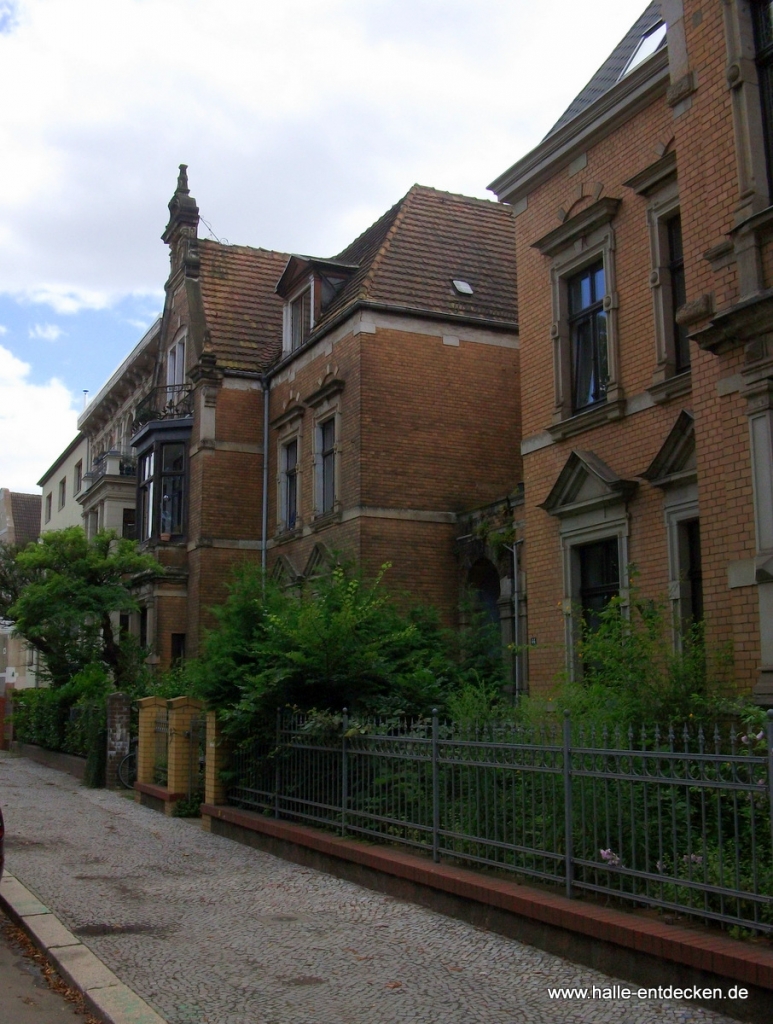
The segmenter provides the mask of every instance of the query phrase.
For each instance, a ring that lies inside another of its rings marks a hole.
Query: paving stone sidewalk
[[[608,977],[528,946],[204,832],[198,823],[164,817],[114,793],[84,789],[76,780],[32,762],[0,753],[0,796],[7,824],[7,869],[38,896],[112,971],[172,1024],[573,1024],[655,1024],[729,1024],[728,1017],[690,1005],[653,1001],[551,1000],[548,987],[610,986]]]

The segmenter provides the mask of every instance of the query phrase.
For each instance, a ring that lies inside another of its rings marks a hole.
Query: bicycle
[[[119,764],[117,772],[118,779],[121,785],[127,789],[133,789],[134,783],[137,777],[137,751],[138,741],[136,737],[130,741],[130,749],[128,754],[123,758]]]

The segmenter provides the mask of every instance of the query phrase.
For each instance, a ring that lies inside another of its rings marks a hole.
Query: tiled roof
[[[207,329],[210,333],[209,345],[217,357],[218,366],[253,371],[267,368],[281,353],[282,334],[283,300],[276,294],[274,289],[288,259],[288,254],[244,246],[228,245],[202,238],[199,242],[201,290]]]
[[[432,313],[463,316],[510,324],[517,320],[514,225],[511,209],[504,205],[414,185],[404,198],[334,258],[340,262],[360,264],[315,325],[314,335],[359,300]],[[453,278],[467,281],[473,288],[472,296],[459,296],[451,284]]]
[[[603,95],[616,84],[642,37],[663,20],[660,2],[651,2],[640,17],[583,89],[572,102],[556,123],[552,127],[545,137],[549,137],[569,122]]]
[[[41,512],[41,496],[34,494],[11,492],[11,506],[14,526],[15,544],[23,545],[36,540],[40,534]]]

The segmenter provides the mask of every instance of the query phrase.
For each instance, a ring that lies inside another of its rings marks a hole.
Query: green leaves
[[[105,531],[88,540],[80,527],[44,533],[38,542],[16,551],[4,550],[0,556],[0,611],[14,622],[15,631],[43,656],[47,672],[54,685],[61,686],[87,665],[98,663],[110,670],[119,685],[132,659],[112,623],[111,614],[134,610],[137,604],[130,590],[132,580],[139,574],[150,573],[158,576],[164,571],[152,556],[138,554],[135,543]]]

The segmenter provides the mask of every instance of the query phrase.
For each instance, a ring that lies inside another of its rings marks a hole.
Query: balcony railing
[[[145,424],[154,420],[177,419],[193,416],[193,389],[191,385],[166,385],[152,390],[138,405],[135,413],[134,424],[134,431],[139,430]]]
[[[136,457],[128,451],[117,449],[113,449],[95,458],[91,470],[88,475],[92,484],[105,475],[132,477],[136,477]]]

